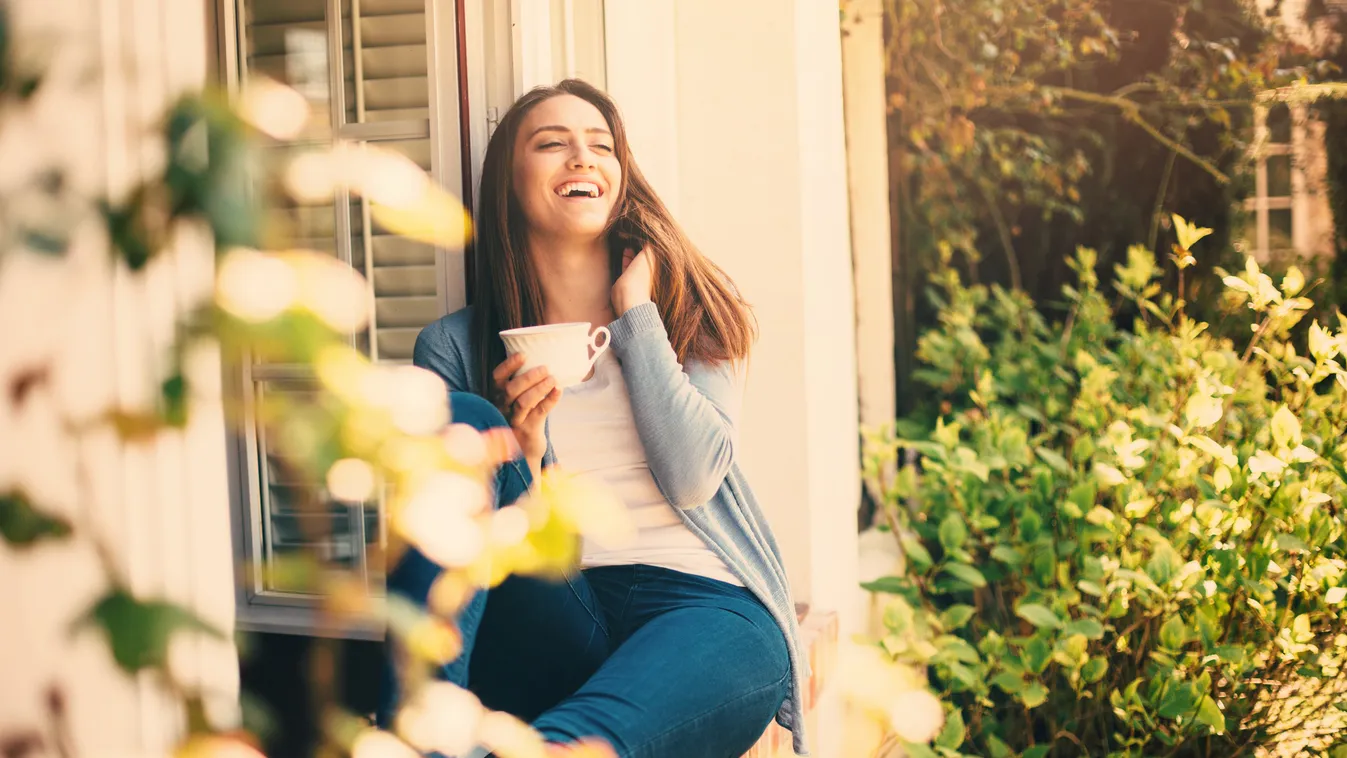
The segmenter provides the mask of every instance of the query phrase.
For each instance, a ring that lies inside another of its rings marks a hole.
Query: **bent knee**
[[[464,392],[450,392],[450,398],[451,420],[455,423],[463,423],[482,431],[494,428],[504,428],[509,426],[508,422],[497,408],[484,398],[475,394]]]

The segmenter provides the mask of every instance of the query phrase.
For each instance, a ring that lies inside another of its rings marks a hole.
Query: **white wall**
[[[843,633],[855,627],[857,570],[856,508],[859,501],[856,343],[838,6],[835,0],[659,0],[637,3],[608,0],[606,5],[608,88],[627,117],[636,158],[702,250],[727,269],[755,308],[761,335],[753,356],[738,452],[781,545],[797,599],[841,613]],[[836,698],[829,696],[820,701],[814,754],[834,758],[841,748]]]
[[[186,606],[226,631],[233,627],[234,598],[218,356],[202,353],[192,365],[201,404],[187,430],[149,444],[122,444],[108,432],[89,435],[81,450],[88,462],[86,490],[63,421],[91,418],[112,407],[143,408],[152,402],[176,319],[198,294],[210,292],[212,249],[207,240],[185,235],[168,255],[135,278],[111,266],[106,244],[91,217],[63,261],[9,253],[0,267],[0,320],[7,328],[0,346],[0,385],[26,367],[50,360],[52,381],[17,411],[0,400],[0,492],[19,486],[75,522],[80,536],[68,543],[44,545],[19,554],[0,545],[0,606],[6,610],[0,657],[0,733],[11,735],[31,727],[47,728],[46,694],[53,685],[65,691],[74,753],[83,756],[165,755],[181,729],[178,711],[156,682],[147,677],[130,679],[114,668],[106,643],[92,632],[70,637],[70,625],[107,587],[88,535],[100,533],[128,587],[140,596],[165,598]],[[205,80],[205,5],[184,0],[25,0],[11,4],[20,31],[10,38],[30,42],[36,34],[52,35],[44,45],[61,65],[39,93],[37,116],[0,122],[0,160],[7,184],[36,164],[54,161],[68,169],[71,182],[85,194],[118,193],[163,158],[145,139],[171,98]],[[237,701],[238,671],[232,643],[185,640],[174,649],[173,666],[185,682],[203,684],[226,711]]]

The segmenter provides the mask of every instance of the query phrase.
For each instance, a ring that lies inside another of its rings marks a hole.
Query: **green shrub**
[[[866,473],[884,494],[884,513],[905,551],[907,572],[866,585],[886,595],[881,646],[896,659],[928,667],[932,686],[951,709],[944,732],[930,745],[908,746],[911,756],[1230,756],[1331,749],[1342,723],[1347,651],[1347,541],[1340,513],[1347,487],[1347,318],[1332,328],[1312,323],[1305,348],[1294,346],[1290,329],[1312,308],[1301,273],[1293,268],[1277,285],[1252,262],[1238,275],[1223,274],[1225,286],[1252,318],[1244,345],[1214,336],[1185,314],[1181,293],[1160,293],[1160,268],[1152,252],[1136,247],[1117,271],[1112,293],[1100,290],[1093,251],[1082,248],[1072,262],[1078,284],[1063,289],[1071,309],[1063,323],[1048,324],[1023,294],[964,284],[948,264],[936,276],[940,323],[920,339],[921,379],[947,398],[934,428],[911,422],[872,437],[867,447]],[[1180,221],[1180,243],[1171,259],[1181,270],[1191,263],[1186,250],[1206,233]],[[1131,300],[1142,314],[1128,330],[1115,326],[1115,310]],[[920,466],[893,467],[909,447],[919,454]]]

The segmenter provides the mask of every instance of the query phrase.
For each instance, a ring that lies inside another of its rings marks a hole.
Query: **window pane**
[[[1267,197],[1288,197],[1292,195],[1292,180],[1291,176],[1292,168],[1291,155],[1276,155],[1267,157],[1266,161],[1267,171]]]
[[[244,37],[246,48],[245,75],[261,74],[291,86],[304,95],[310,104],[311,118],[302,136],[311,139],[319,139],[330,133],[330,114],[329,39],[325,17],[326,0],[244,0],[243,11],[246,22]]]
[[[1270,142],[1280,144],[1289,144],[1292,140],[1292,118],[1288,105],[1279,102],[1268,110],[1266,123]]]
[[[1292,211],[1288,209],[1268,210],[1269,240],[1269,251],[1284,251],[1293,249],[1292,221]]]
[[[346,123],[398,120],[424,120],[429,118],[429,91],[426,37],[425,0],[342,0],[343,30],[343,69],[345,85]]]

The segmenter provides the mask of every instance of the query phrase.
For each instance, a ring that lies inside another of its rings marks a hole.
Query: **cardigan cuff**
[[[656,305],[652,302],[647,302],[630,309],[620,318],[608,325],[615,349],[625,347],[632,339],[641,334],[652,331],[663,331],[664,326]]]

